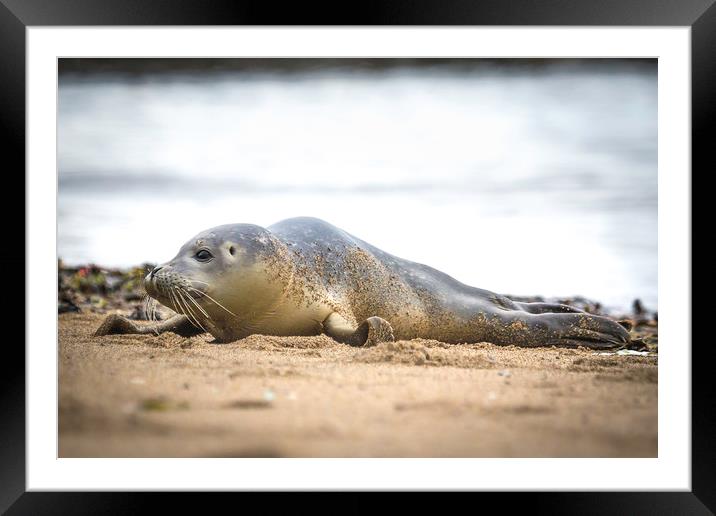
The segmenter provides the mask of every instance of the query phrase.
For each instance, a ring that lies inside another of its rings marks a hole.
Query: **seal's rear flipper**
[[[158,334],[169,331],[184,337],[191,337],[205,332],[193,326],[187,317],[183,315],[177,315],[158,324],[146,326],[139,326],[126,318],[116,314],[112,314],[107,316],[99,328],[95,331],[94,336],[98,336],[118,334]]]
[[[359,345],[367,347],[376,345],[381,342],[391,342],[395,340],[394,336],[393,329],[389,322],[379,317],[375,316],[367,319],[358,327],[354,333],[354,341]]]
[[[581,314],[546,314],[535,316],[548,318],[546,323],[555,328],[558,337],[556,346],[573,347],[582,346],[595,349],[611,349],[624,347],[629,345],[631,338],[629,332],[617,322],[605,317],[583,313]]]
[[[344,317],[339,314],[334,312],[322,322],[325,333],[340,342],[348,344],[352,346],[373,346],[381,342],[390,342],[395,340],[392,327],[388,321],[376,316],[368,318],[356,328]]]

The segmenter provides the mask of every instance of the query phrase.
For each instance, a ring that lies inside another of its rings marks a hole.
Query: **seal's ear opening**
[[[236,254],[236,247],[232,245],[229,247],[229,251],[232,256]]]

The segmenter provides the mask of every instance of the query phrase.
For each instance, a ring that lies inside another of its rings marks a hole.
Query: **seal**
[[[359,346],[397,339],[427,338],[450,343],[488,342],[500,345],[611,348],[625,346],[629,341],[629,333],[616,321],[561,304],[516,302],[505,296],[466,285],[433,268],[391,255],[320,219],[301,217],[284,220],[266,228],[250,224],[223,225],[202,232],[184,244],[174,258],[151,271],[143,282],[149,296],[178,313],[173,318],[143,327],[117,315],[108,316],[95,334],[173,332],[187,336],[208,332],[219,342],[235,341],[252,334],[290,336],[326,334],[340,342]]]

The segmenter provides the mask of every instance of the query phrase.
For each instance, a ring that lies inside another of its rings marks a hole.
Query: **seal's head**
[[[145,277],[144,285],[148,295],[177,312],[185,315],[197,326],[209,332],[219,339],[228,340],[244,330],[250,330],[252,321],[260,317],[280,300],[291,277],[290,261],[281,259],[285,251],[282,244],[266,229],[250,224],[234,224],[215,227],[197,235],[184,244],[173,259],[157,267]]]

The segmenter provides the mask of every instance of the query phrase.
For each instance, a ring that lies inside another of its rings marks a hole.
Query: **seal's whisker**
[[[188,302],[192,304],[203,314],[206,319],[210,321],[212,320],[208,313],[200,306],[190,294],[186,288],[182,285],[176,285],[175,287],[184,303],[185,307],[190,311],[198,323],[199,318],[191,307]],[[204,329],[199,322],[199,327],[200,325],[205,332],[209,330]]]
[[[154,320],[157,303],[156,299],[152,298],[153,301],[151,310],[151,314],[152,320]],[[154,334],[158,336],[160,333],[156,327],[156,325],[153,329]]]
[[[187,294],[180,289],[182,288],[176,287],[177,292],[179,299],[183,302],[186,312],[187,316],[194,325],[200,327],[204,332],[208,332],[201,323],[189,304],[186,302]],[[188,314],[191,313],[191,316]]]
[[[210,300],[215,304],[226,311],[227,312],[235,317],[239,317],[238,316],[229,310],[216,300],[208,294],[197,289],[192,287],[189,287],[191,290],[197,292],[203,296],[207,297]]]
[[[179,297],[181,298],[187,311],[191,313],[194,319],[201,328],[205,331],[208,331],[204,327],[200,322],[200,318],[199,317],[194,310],[188,300],[191,300],[191,297],[184,291],[183,291],[181,287],[177,287]]]
[[[184,300],[186,307],[192,314],[197,324],[201,327],[204,332],[208,332],[208,330],[202,325],[200,321],[200,317],[196,314],[191,306],[187,301],[188,300],[192,302],[196,305],[196,304],[186,292],[181,292],[180,290],[180,295]],[[208,320],[212,320],[211,319],[207,317]]]
[[[183,313],[187,318],[192,325],[196,327],[202,329],[205,333],[207,330],[199,322],[194,313],[186,303],[182,295],[181,291],[177,290],[176,296],[182,308]]]
[[[196,327],[201,327],[195,320],[193,314],[189,312],[188,308],[181,297],[181,290],[180,292],[176,286],[172,292],[175,298],[179,304],[183,314],[187,317],[192,325]]]
[[[145,312],[149,321],[156,321],[156,300],[147,294],[146,308]]]
[[[184,303],[182,303],[182,301],[180,297],[180,293],[178,291],[176,287],[174,287],[172,291],[171,291],[174,298],[180,309],[182,314],[186,316],[191,320],[191,315],[187,313],[186,307]],[[193,321],[192,324],[194,324]]]
[[[142,300],[143,308],[144,315],[145,319],[151,321],[150,314],[150,296],[147,294],[145,294]]]
[[[201,312],[207,319],[211,320],[211,318],[209,315],[190,295],[186,294],[186,299],[188,299],[197,309],[201,311]]]
[[[173,290],[168,290],[168,292],[171,298],[174,311],[180,314],[185,315],[182,309],[178,304],[176,296]]]
[[[193,308],[187,302],[187,309],[191,312],[194,317],[194,318],[197,323],[202,329],[205,332],[210,332],[201,324],[199,316],[195,313]],[[187,296],[186,294],[182,294],[182,296],[185,300],[186,303]]]

